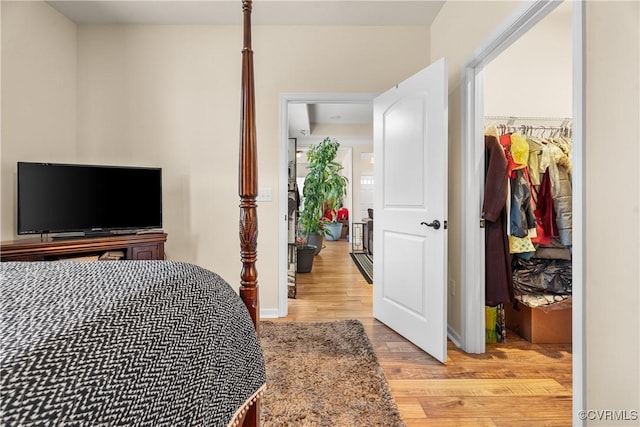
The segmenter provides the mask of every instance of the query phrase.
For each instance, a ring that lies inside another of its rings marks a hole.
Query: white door
[[[377,189],[374,201],[374,282],[373,315],[378,319],[443,363],[446,361],[446,345],[447,216],[447,73],[445,60],[441,59],[374,99],[374,177]]]

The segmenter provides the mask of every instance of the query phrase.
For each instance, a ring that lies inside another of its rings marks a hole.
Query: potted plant
[[[325,236],[329,237],[340,236],[341,227],[337,233],[326,226],[332,223],[340,224],[337,220],[337,209],[340,205],[345,194],[348,181],[341,173],[343,166],[334,160],[340,144],[334,139],[328,137],[319,143],[311,146],[307,152],[308,170],[304,183],[303,192],[303,204],[299,219],[301,232],[305,235],[310,244],[314,244],[312,240],[316,235],[320,237],[317,254],[322,247],[322,238]],[[331,218],[323,217],[327,209],[334,213]]]
[[[338,221],[338,208],[341,207],[341,202],[337,203],[327,203],[327,209],[324,216],[322,220],[322,226],[325,232],[324,235],[327,240],[340,240],[342,233],[343,223]]]

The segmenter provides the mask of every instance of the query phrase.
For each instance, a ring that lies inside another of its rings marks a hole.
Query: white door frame
[[[287,264],[288,254],[287,250],[288,214],[288,194],[287,190],[288,148],[289,128],[288,105],[292,103],[318,104],[323,103],[361,104],[372,103],[378,93],[285,93],[280,95],[280,154],[279,177],[279,213],[278,242],[278,315],[269,317],[285,317],[288,313]]]
[[[482,211],[484,164],[484,144],[480,143],[483,139],[484,118],[483,68],[563,1],[538,0],[524,4],[483,44],[463,67],[462,80],[462,177],[463,188],[462,203],[463,220],[461,232],[463,253],[461,297],[462,309],[462,349],[470,353],[485,353],[484,229],[479,225]],[[572,146],[573,226],[572,329],[573,389],[573,425],[584,425],[584,421],[578,418],[579,411],[585,409],[584,364],[584,290],[583,286],[584,268],[584,158],[583,154],[584,116],[583,100],[584,96],[584,56],[583,52],[584,26],[584,6],[582,1],[576,1],[572,3],[573,63],[573,131]]]

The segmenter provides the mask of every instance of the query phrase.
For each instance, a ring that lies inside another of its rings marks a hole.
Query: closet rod
[[[497,120],[501,121],[508,120],[515,120],[536,121],[557,121],[572,120],[571,118],[563,117],[533,117],[511,116],[484,116],[485,120]]]
[[[541,126],[519,125],[508,125],[510,126],[504,125],[508,128],[511,129],[515,129],[526,128],[526,130],[562,130],[571,129],[571,125],[566,125],[560,126],[562,125],[554,126]],[[498,125],[496,126],[500,126],[502,125]]]
[[[572,118],[562,117],[532,117],[510,116],[485,116],[484,118],[485,122],[506,122],[505,124],[509,126],[515,125],[517,121],[519,125],[524,124],[532,122],[559,123],[558,127],[564,127],[569,126],[572,122]]]

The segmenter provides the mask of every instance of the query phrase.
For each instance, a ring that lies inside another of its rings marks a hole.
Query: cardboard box
[[[572,310],[570,306],[566,308],[558,309],[545,310],[541,308],[532,308],[519,303],[517,312],[510,304],[505,305],[505,322],[507,327],[532,343],[572,343]]]
[[[343,225],[343,227],[341,233],[341,239],[347,239],[347,237],[349,229],[349,224],[348,220],[339,220]]]

